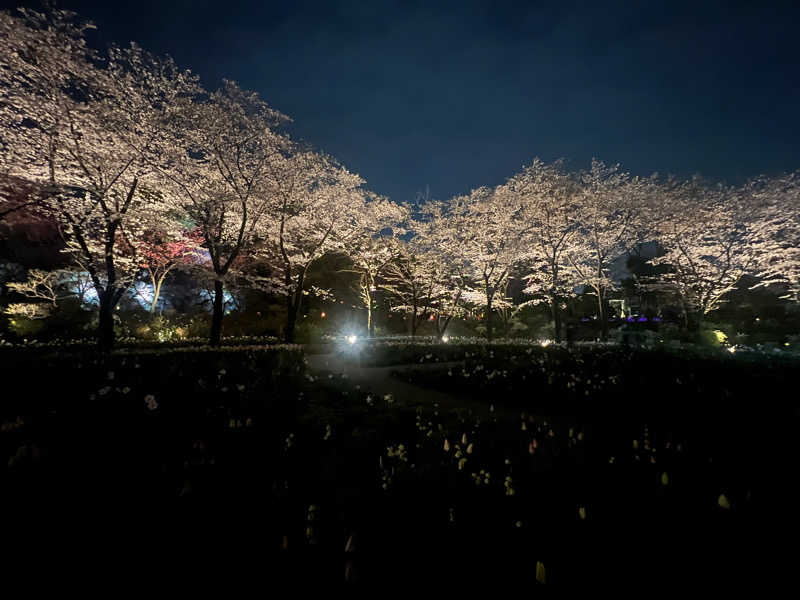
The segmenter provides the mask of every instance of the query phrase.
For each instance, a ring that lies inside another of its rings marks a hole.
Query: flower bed
[[[109,357],[78,353],[4,364],[4,376],[27,374],[26,387],[4,402],[0,447],[10,461],[2,476],[11,510],[31,512],[43,523],[71,521],[84,539],[114,525],[114,544],[97,547],[119,549],[129,538],[118,535],[120,523],[130,522],[148,542],[150,560],[187,560],[194,568],[232,558],[239,564],[274,565],[292,582],[340,583],[345,576],[376,584],[438,580],[533,585],[536,581],[642,583],[668,578],[671,582],[759,573],[750,564],[754,525],[766,502],[762,466],[780,467],[786,456],[773,441],[790,439],[752,419],[728,430],[676,427],[666,420],[644,423],[634,419],[585,419],[585,414],[523,409],[510,417],[498,417],[491,404],[521,405],[520,399],[490,386],[481,387],[485,410],[478,414],[463,410],[446,413],[434,405],[410,412],[400,400],[355,387],[339,375],[303,379],[303,359],[298,347],[120,351]],[[622,361],[617,350],[594,356],[559,348],[535,355],[494,346],[466,362],[471,366],[493,361],[492,369],[529,369],[528,387],[543,393],[539,358],[564,375],[578,363],[587,369],[598,361]],[[615,393],[632,393],[644,382],[639,373],[624,368]],[[558,378],[548,388],[555,394]]]
[[[535,406],[547,411],[569,411],[593,414],[604,411],[666,415],[670,413],[686,416],[686,411],[731,410],[739,406],[751,406],[754,397],[775,399],[774,407],[785,406],[780,399],[794,386],[800,371],[800,361],[789,355],[774,356],[760,353],[740,353],[689,351],[678,352],[672,349],[633,349],[616,346],[530,347],[494,345],[484,346],[451,347],[437,354],[435,347],[420,346],[403,348],[399,354],[413,364],[434,363],[426,369],[396,369],[397,376],[413,383],[459,395],[481,398],[504,398],[504,402],[523,408]],[[451,364],[436,366],[440,362],[455,361]]]
[[[9,350],[57,349],[61,350],[67,348],[73,350],[83,349],[91,351],[97,347],[97,341],[91,338],[63,339],[59,338],[47,341],[27,340],[20,342],[11,342],[0,338],[0,351]],[[193,347],[208,346],[208,337],[194,337],[164,342],[153,340],[130,337],[119,337],[116,342],[117,348],[132,348],[149,349]],[[278,337],[270,336],[224,336],[221,340],[223,346],[229,347],[238,346],[271,345],[279,343]]]

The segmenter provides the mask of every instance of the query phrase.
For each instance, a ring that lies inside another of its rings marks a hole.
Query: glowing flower
[[[537,583],[544,584],[546,581],[546,570],[542,562],[537,561],[536,565],[535,578]]]

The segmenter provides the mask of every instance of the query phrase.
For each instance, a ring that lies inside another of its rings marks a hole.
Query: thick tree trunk
[[[289,295],[287,301],[287,323],[285,331],[284,340],[287,343],[295,343],[296,337],[296,331],[297,317],[300,311],[302,300],[302,296],[304,281],[304,275],[301,271],[295,292]]]
[[[437,315],[436,322],[437,334],[439,338],[443,338],[446,332],[448,326],[452,316],[448,316],[442,319],[441,315]]]
[[[111,352],[114,346],[115,338],[113,312],[115,304],[114,299],[116,290],[113,288],[106,288],[100,296],[99,318],[98,329],[98,343],[101,351],[106,352]]]
[[[163,279],[157,281],[153,277],[153,296],[150,309],[150,314],[155,314],[159,299],[160,295],[160,291],[163,281]]]
[[[487,340],[491,341],[493,337],[492,320],[492,300],[491,296],[487,292],[487,303],[486,307],[485,320],[487,336]]]
[[[220,346],[221,342],[222,324],[224,313],[224,285],[222,280],[215,280],[214,285],[214,294],[212,320],[209,345],[216,347]]]
[[[368,335],[370,338],[374,337],[374,322],[372,308],[373,310],[373,301],[372,294],[368,286],[365,290],[367,301],[367,327]]]
[[[369,337],[374,339],[375,335],[375,320],[374,315],[372,312],[372,308],[370,308],[369,325]]]
[[[562,340],[562,318],[557,299],[555,296],[551,296],[551,310],[554,329],[555,342],[559,344]]]
[[[609,329],[605,309],[604,294],[598,290],[598,306],[599,312],[598,317],[600,321],[601,327],[601,341],[607,341]]]

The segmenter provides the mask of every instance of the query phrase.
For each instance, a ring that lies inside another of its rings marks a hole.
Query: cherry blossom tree
[[[310,266],[331,251],[345,251],[349,242],[365,231],[362,211],[369,200],[368,195],[361,187],[363,180],[340,165],[330,156],[294,147],[292,151],[269,162],[268,188],[274,200],[269,237],[259,251],[259,256],[272,266],[272,276],[261,278],[259,284],[262,288],[282,295],[286,298],[287,320],[283,335],[287,343],[294,343],[297,319],[304,296],[310,293],[305,283]]]
[[[468,282],[464,275],[465,267],[458,250],[452,243],[453,230],[448,228],[452,226],[443,204],[429,199],[419,207],[420,218],[409,221],[408,230],[413,233],[412,239],[399,244],[399,253],[386,267],[379,287],[391,295],[393,302],[392,311],[405,313],[409,320],[409,330],[412,336],[416,335],[419,327],[426,318],[433,321],[439,337],[443,337],[453,317],[464,314],[461,299]]]
[[[369,337],[375,337],[375,321],[373,313],[375,306],[375,296],[378,289],[377,284],[379,279],[388,267],[397,257],[399,252],[397,245],[392,243],[394,238],[387,239],[373,239],[365,240],[351,249],[352,272],[359,274],[358,288],[360,300],[367,313],[367,320],[366,327]]]
[[[144,298],[150,304],[149,313],[154,314],[157,308],[163,284],[169,274],[175,269],[183,265],[194,265],[202,261],[202,251],[201,247],[203,242],[202,232],[196,230],[179,232],[173,231],[167,231],[163,229],[146,231],[136,243],[141,267],[149,280],[152,292]],[[177,223],[174,219],[166,223]]]
[[[28,273],[28,278],[22,282],[12,282],[7,284],[8,289],[37,302],[31,303],[13,303],[8,306],[5,312],[10,315],[16,315],[34,319],[41,319],[49,316],[56,307],[59,299],[67,297],[60,288],[64,274],[60,271],[48,271],[37,269],[31,269]]]
[[[412,337],[416,335],[419,327],[426,318],[431,315],[440,275],[436,264],[432,261],[432,257],[421,252],[416,252],[414,246],[407,244],[400,246],[399,251],[392,261],[386,265],[380,287],[392,296],[394,301],[391,311],[405,313],[409,320],[409,331]]]
[[[19,19],[4,13],[0,16],[0,43],[2,90],[0,117],[4,130],[3,169],[37,184],[49,210],[58,219],[70,254],[90,276],[99,298],[99,344],[108,351],[114,344],[113,310],[130,285],[137,270],[134,240],[140,231],[139,224],[144,214],[151,218],[161,210],[153,162],[155,141],[163,134],[164,114],[173,101],[194,85],[194,78],[177,70],[171,61],[153,59],[134,47],[127,50],[113,49],[104,60],[88,48],[82,35],[92,25],[78,22],[73,13],[52,10],[47,14],[22,9]]]
[[[650,260],[651,264],[669,266],[656,285],[673,293],[680,301],[685,326],[699,327],[705,315],[717,309],[725,300],[725,295],[737,287],[745,275],[759,276],[760,259],[768,254],[770,248],[767,228],[762,218],[762,206],[752,182],[740,187],[707,184],[697,178],[675,186],[663,195],[660,217],[657,221],[659,240],[666,253]]]
[[[784,298],[800,301],[800,171],[770,178],[758,178],[751,183],[752,192],[754,196],[758,212],[756,223],[763,234],[760,238],[766,246],[758,253],[758,276],[762,279],[755,287],[779,284],[785,288]]]
[[[467,274],[469,265],[462,255],[461,250],[455,241],[458,235],[457,222],[448,209],[450,203],[431,200],[428,194],[422,201],[420,218],[414,221],[411,227],[415,234],[410,243],[410,250],[419,257],[418,266],[420,272],[416,277],[423,279],[428,279],[432,282],[428,309],[434,318],[434,324],[439,338],[443,337],[453,318],[460,317],[466,314],[464,295],[470,284]]]
[[[288,140],[275,130],[287,121],[287,117],[273,110],[254,93],[245,91],[232,82],[226,81],[221,89],[199,98],[176,99],[177,108],[170,135],[163,139],[160,151],[170,158],[159,171],[165,184],[164,194],[173,210],[183,211],[200,231],[208,258],[207,267],[214,280],[214,294],[210,342],[214,346],[220,345],[224,310],[224,284],[266,238],[277,198],[267,178],[272,162],[279,160],[288,147]]]
[[[39,269],[30,269],[25,281],[6,283],[8,289],[24,297],[35,301],[26,303],[12,303],[6,309],[6,314],[22,316],[32,319],[42,319],[50,316],[62,300],[72,297],[77,298],[80,303],[84,304],[86,293],[93,288],[91,281],[81,273],[68,269],[58,269],[51,271]]]
[[[486,325],[487,339],[493,339],[492,313],[494,309],[493,302],[511,275],[512,269],[521,259],[524,249],[524,240],[530,226],[524,218],[523,205],[519,197],[502,186],[494,189],[484,187],[474,190],[469,195],[452,198],[448,207],[448,214],[450,238],[449,245],[459,248],[463,262],[464,274],[471,284],[462,294],[464,301],[483,306]]]
[[[598,317],[601,323],[601,339],[608,339],[608,322],[605,309],[609,292],[616,287],[609,268],[612,262],[627,254],[631,247],[642,239],[642,233],[644,207],[650,202],[650,197],[654,192],[654,178],[642,179],[621,171],[618,165],[608,166],[594,159],[590,169],[579,174],[578,196],[574,205],[574,218],[577,224],[577,231],[570,238],[570,243],[565,253],[569,268],[568,278],[585,286],[596,296],[598,304]]]
[[[549,302],[556,342],[560,342],[562,338],[561,304],[565,299],[576,295],[575,291],[580,282],[576,280],[567,258],[567,252],[578,234],[579,224],[575,217],[579,188],[575,178],[564,172],[560,161],[549,166],[536,158],[532,163],[510,179],[505,185],[509,192],[518,195],[524,208],[524,217],[530,226],[525,237],[524,264],[525,293],[535,296],[531,304]]]
[[[375,321],[373,312],[375,307],[375,297],[380,279],[391,266],[401,255],[404,243],[398,236],[405,233],[404,223],[408,218],[408,208],[392,202],[385,198],[374,197],[371,201],[363,203],[356,207],[352,224],[355,230],[350,236],[345,248],[352,264],[351,271],[359,275],[358,287],[360,300],[367,313],[367,330],[370,337],[375,336]]]

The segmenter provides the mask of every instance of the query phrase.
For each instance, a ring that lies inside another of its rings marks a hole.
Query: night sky
[[[433,197],[442,199],[482,185],[498,185],[536,156],[549,160],[565,157],[573,168],[585,168],[593,156],[643,175],[656,171],[686,176],[697,173],[734,182],[759,173],[773,173],[800,168],[800,44],[797,32],[800,8],[792,2],[565,2],[382,2],[378,0],[311,2],[141,0],[137,2],[68,0],[59,4],[93,20],[100,28],[93,40],[97,45],[134,40],[153,53],[171,55],[180,65],[199,74],[207,87],[216,87],[224,77],[257,91],[273,107],[295,119],[289,133],[330,153],[366,179],[369,188],[403,202],[428,186]],[[21,4],[2,1],[3,9]]]

